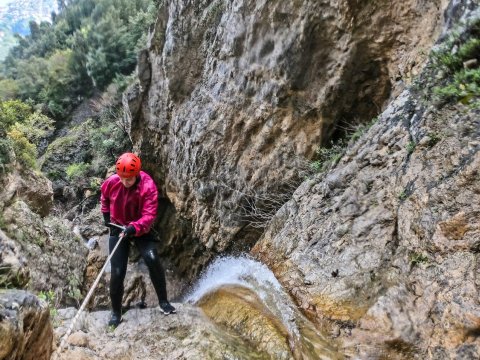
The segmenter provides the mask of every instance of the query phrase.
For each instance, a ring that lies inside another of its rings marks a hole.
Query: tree
[[[18,100],[11,100],[7,101],[0,102],[0,135],[3,137],[8,130],[16,123],[20,123],[24,122],[28,118],[32,111],[30,106]]]

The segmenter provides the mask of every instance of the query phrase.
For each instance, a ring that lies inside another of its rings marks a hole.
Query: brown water
[[[200,306],[208,317],[229,335],[238,336],[251,346],[253,358],[282,359],[342,359],[343,355],[337,351],[335,342],[320,331],[304,316],[285,292],[269,269],[264,265],[247,257],[226,257],[218,260],[211,265],[199,281],[187,300]]]

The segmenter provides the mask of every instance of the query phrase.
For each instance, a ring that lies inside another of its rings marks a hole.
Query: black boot
[[[172,314],[176,313],[176,309],[167,301],[163,301],[159,303],[159,307],[160,309],[165,315]]]
[[[122,320],[121,313],[112,311],[110,321],[109,319],[108,326],[111,327],[116,328],[120,324]]]

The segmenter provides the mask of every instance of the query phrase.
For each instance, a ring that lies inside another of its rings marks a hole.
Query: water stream
[[[291,352],[287,358],[304,359],[336,359],[343,358],[335,350],[331,340],[326,338],[300,311],[267,266],[247,256],[237,257],[228,256],[219,258],[208,267],[184,300],[190,303],[198,305],[203,308],[207,315],[219,313],[218,309],[209,309],[216,306],[230,306],[234,308],[229,312],[231,319],[224,319],[214,314],[212,320],[237,329],[240,327],[234,318],[239,317],[235,312],[250,312],[253,318],[263,317],[271,324],[278,324],[267,329],[277,328],[280,335],[285,337]],[[250,333],[259,338],[258,331],[263,332],[262,336],[270,340],[273,335],[267,334],[267,330],[263,329],[253,329]],[[248,322],[248,314],[241,319],[242,326]],[[230,299],[226,302],[219,299],[226,295]],[[254,320],[254,322],[261,323],[262,319]],[[244,333],[239,335],[249,336]]]

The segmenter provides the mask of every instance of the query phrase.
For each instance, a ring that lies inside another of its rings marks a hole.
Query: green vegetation
[[[148,27],[154,23],[157,5],[155,0],[72,0],[59,14],[54,16],[52,24],[45,22],[39,24],[31,23],[31,35],[19,38],[19,44],[11,49],[0,70],[0,99],[5,100],[19,98],[24,101],[31,99],[36,104],[41,104],[46,113],[57,119],[67,116],[75,106],[93,93],[94,89],[104,90],[114,80],[122,82],[122,78],[132,73],[136,65],[136,55],[139,49],[145,46]]]
[[[24,134],[16,129],[12,129],[11,131],[7,132],[7,136],[12,140],[13,145],[13,149],[19,161],[24,165],[29,168],[36,169],[36,159],[37,155],[36,146],[28,141]]]
[[[406,190],[402,190],[398,196],[398,199],[402,201],[406,200],[408,196],[408,194]]]
[[[56,294],[54,290],[49,290],[47,291],[40,291],[38,295],[36,296],[47,303],[50,310],[50,317],[54,320],[57,314],[57,298]]]
[[[353,143],[355,142],[365,133],[378,121],[378,117],[373,117],[369,122],[364,124],[360,124],[356,126],[354,132],[347,136],[348,140],[349,143]]]
[[[79,279],[74,275],[73,274],[68,276],[68,288],[67,295],[77,303],[77,305],[80,305],[80,301],[82,300],[82,295],[80,289],[81,283]]]
[[[7,100],[0,103],[0,168],[5,172],[5,166],[11,163],[15,158],[23,165],[33,169],[37,169],[36,159],[37,157],[37,146],[53,129],[54,121],[36,110],[35,113],[30,105],[18,100]]]
[[[432,77],[440,81],[435,81],[429,86],[434,96],[443,102],[456,101],[474,107],[480,107],[480,18],[470,22],[465,25],[465,30],[455,32],[435,51],[431,55],[431,61]]]
[[[10,265],[2,264],[0,267],[0,289],[18,288],[22,288],[27,285],[28,281],[29,281],[28,272],[26,273],[22,271],[12,269]]]
[[[352,145],[377,122],[378,118],[375,117],[367,123],[355,126],[354,129],[343,138],[341,138],[335,142],[332,142],[330,146],[318,148],[316,152],[316,158],[311,164],[312,170],[316,173],[324,172],[336,165],[343,155],[348,147]]]
[[[432,147],[436,145],[441,139],[440,135],[436,133],[430,133],[426,135],[429,138],[427,144],[430,147]]]
[[[54,15],[52,23],[30,23],[31,35],[24,37],[19,36],[18,45],[13,48],[0,66],[0,172],[10,171],[12,163],[19,163],[26,167],[43,170],[51,180],[62,186],[69,182],[75,190],[91,189],[98,192],[100,184],[98,179],[104,177],[107,169],[120,152],[131,149],[121,107],[121,94],[133,80],[138,51],[145,46],[148,28],[155,22],[159,0],[72,0],[65,6],[60,7],[60,13]],[[68,128],[69,118],[76,107],[95,93],[95,109],[99,115],[86,121],[80,119],[81,124],[73,128]],[[51,136],[61,128],[62,137],[52,141]],[[57,130],[52,118],[58,120]]]
[[[412,267],[416,265],[418,265],[422,263],[427,263],[429,259],[428,258],[427,256],[421,253],[413,252],[412,252],[409,257],[409,260]]]
[[[412,154],[414,151],[416,147],[416,143],[413,141],[410,141],[408,144],[407,142],[406,149],[409,154]]]
[[[89,169],[89,165],[85,163],[75,163],[70,165],[69,165],[66,170],[66,174],[68,179],[72,181],[79,180],[86,177]]]
[[[42,158],[42,169],[51,181],[67,181],[79,195],[83,194],[83,190],[88,189],[98,192],[102,181],[108,168],[119,154],[130,149],[131,144],[123,126],[117,119],[121,119],[123,115],[121,110],[116,109],[115,105],[101,105],[100,110],[100,115],[93,119],[88,120],[77,126],[69,129],[65,136],[56,139],[49,144]]]
[[[316,152],[317,156],[316,160],[312,162],[311,167],[316,172],[323,172],[327,170],[333,166],[338,162],[345,152],[346,146],[344,141],[341,140],[336,143],[332,143],[330,147],[322,147],[318,148]]]
[[[94,192],[99,192],[101,187],[102,181],[102,179],[95,177],[90,180],[90,184],[89,185],[90,189]]]

